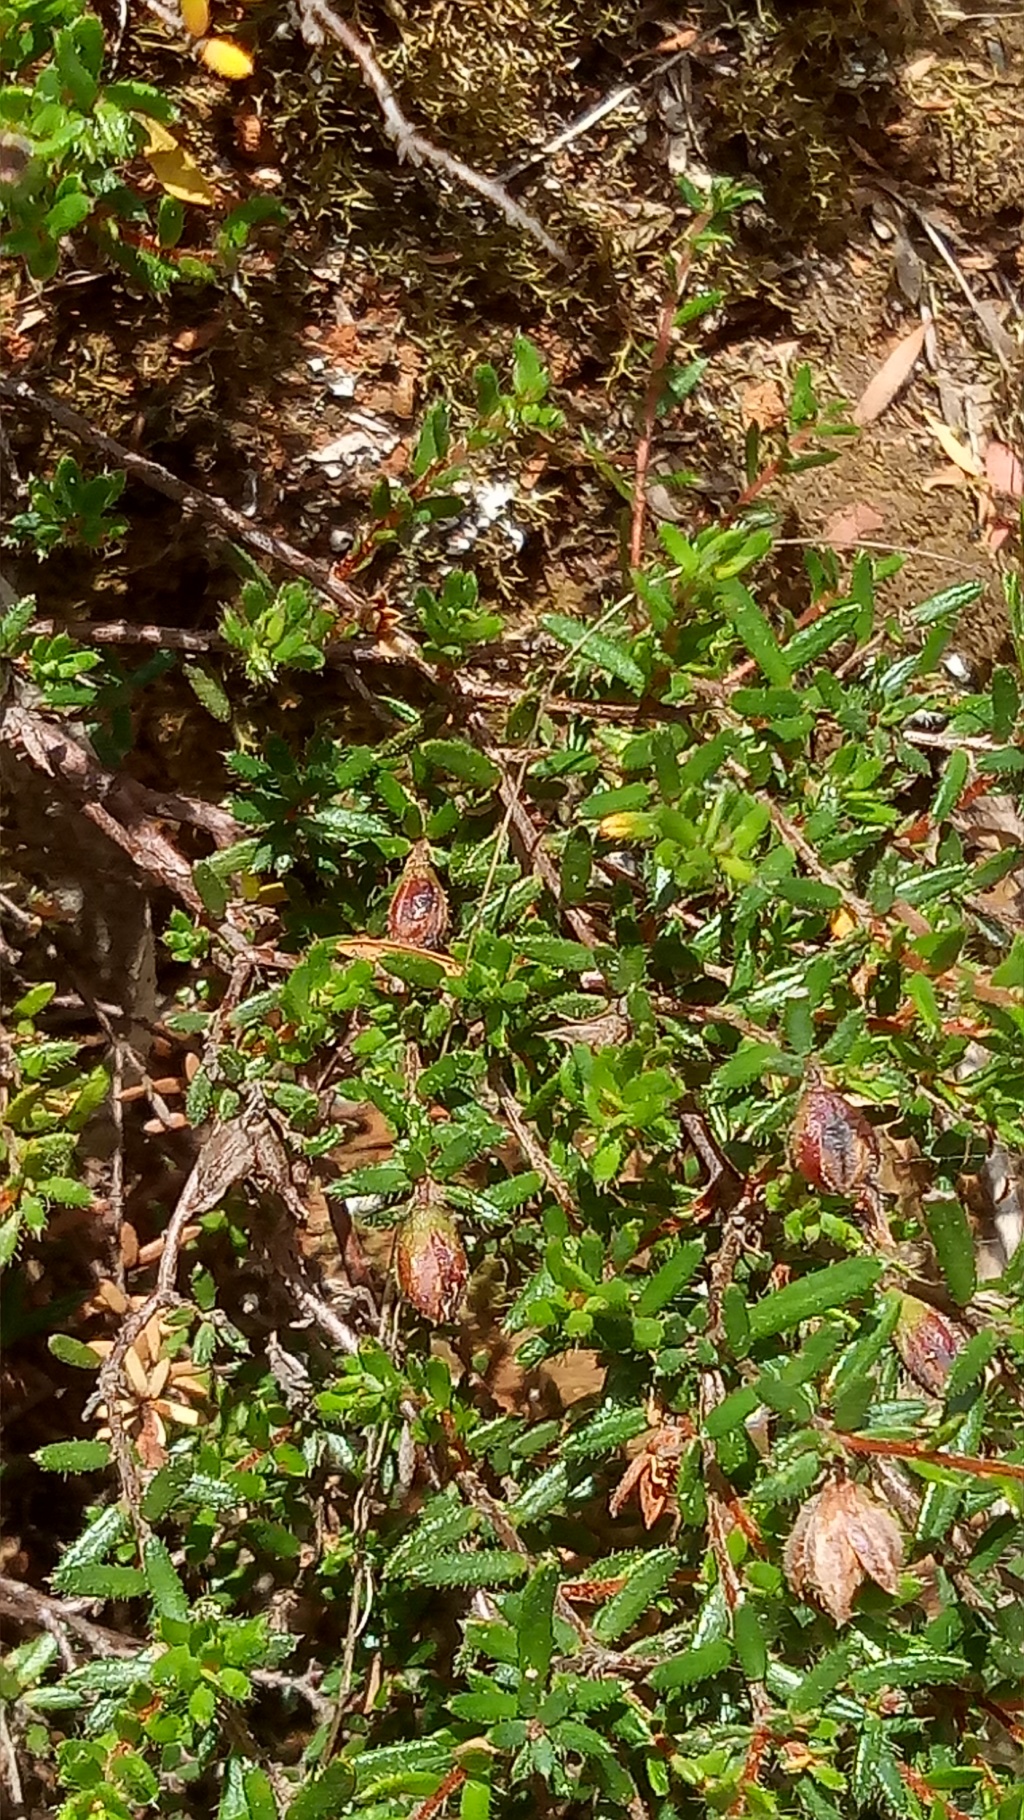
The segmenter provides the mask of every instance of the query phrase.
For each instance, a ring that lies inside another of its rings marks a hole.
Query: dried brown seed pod
[[[830,1483],[804,1506],[785,1545],[784,1566],[789,1584],[798,1596],[810,1588],[837,1623],[845,1623],[852,1615],[852,1602],[866,1577],[871,1579],[891,1596],[897,1595],[904,1548],[898,1527],[890,1512],[853,1481],[839,1480]]]
[[[428,845],[421,841],[414,845],[389,909],[388,934],[392,940],[412,946],[435,950],[442,945],[448,926],[448,905],[446,895],[430,862]]]
[[[900,1313],[892,1340],[906,1368],[922,1387],[935,1396],[942,1396],[954,1358],[967,1341],[967,1332],[932,1306],[912,1296],[904,1295],[901,1299]]]
[[[399,1284],[404,1298],[433,1324],[451,1321],[459,1309],[469,1275],[468,1261],[454,1221],[433,1184],[425,1183],[418,1189],[410,1212],[398,1230],[396,1250],[396,1266]]]
[[[240,154],[254,162],[265,162],[276,154],[274,142],[261,117],[255,108],[243,108],[234,115],[235,142]]]
[[[790,1137],[791,1155],[795,1166],[811,1186],[831,1194],[853,1197],[866,1187],[873,1186],[879,1163],[879,1146],[874,1130],[862,1112],[847,1102],[841,1095],[815,1081],[799,1101]]]

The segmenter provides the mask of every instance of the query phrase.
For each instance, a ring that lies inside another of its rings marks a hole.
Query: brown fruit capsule
[[[393,941],[428,949],[437,949],[442,945],[448,925],[448,903],[440,882],[429,860],[429,851],[425,842],[417,842],[414,846],[389,909],[388,934]]]
[[[893,1336],[895,1346],[908,1371],[926,1391],[935,1396],[942,1396],[954,1358],[966,1343],[967,1333],[934,1307],[912,1296],[906,1295],[901,1298],[900,1313]]]
[[[790,1586],[798,1596],[809,1587],[838,1624],[848,1621],[852,1615],[852,1602],[867,1576],[891,1596],[897,1595],[904,1551],[900,1532],[890,1512],[854,1482],[841,1480],[832,1482],[803,1506],[785,1546],[784,1567]]]
[[[864,1115],[834,1091],[817,1082],[810,1086],[798,1105],[790,1139],[791,1153],[794,1165],[810,1185],[826,1193],[851,1197],[873,1183],[879,1162],[878,1142],[872,1127]]]
[[[430,1183],[419,1188],[411,1211],[397,1232],[396,1265],[399,1284],[404,1298],[432,1324],[452,1321],[462,1301],[469,1273],[468,1261],[453,1219]]]

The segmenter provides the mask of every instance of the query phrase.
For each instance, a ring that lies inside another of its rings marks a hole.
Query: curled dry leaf
[[[960,440],[949,426],[929,413],[925,413],[925,419],[931,433],[950,462],[964,474],[975,478],[980,477],[982,470],[981,460],[968,445]]]
[[[862,427],[874,422],[885,410],[909,378],[922,350],[930,321],[930,317],[899,341],[865,389],[853,413],[853,422]]]
[[[159,185],[166,193],[179,200],[199,206],[210,207],[217,203],[217,193],[192,156],[159,121],[147,117],[144,123],[148,134],[143,155]]]
[[[389,909],[388,934],[393,941],[414,947],[436,950],[443,942],[448,924],[448,907],[447,898],[429,859],[429,850],[425,842],[417,842],[414,846]]]
[[[616,1517],[635,1494],[639,1503],[645,1529],[651,1529],[668,1508],[675,1508],[675,1493],[683,1447],[693,1434],[685,1423],[668,1418],[663,1425],[648,1433],[641,1449],[632,1460],[609,1499],[608,1509],[611,1517]]]
[[[405,1299],[433,1324],[451,1321],[459,1309],[469,1276],[468,1261],[454,1221],[433,1183],[420,1184],[410,1212],[399,1229],[396,1248],[396,1267],[400,1288]]]
[[[900,1313],[894,1335],[894,1344],[906,1368],[924,1389],[936,1396],[942,1395],[954,1359],[968,1338],[966,1331],[932,1306],[912,1296],[906,1295],[901,1298]]]
[[[874,1185],[879,1163],[879,1146],[874,1130],[862,1112],[850,1104],[839,1094],[815,1081],[799,1101],[790,1138],[791,1153],[794,1165],[811,1186],[823,1192],[850,1197]]]
[[[167,1331],[159,1315],[152,1316],[124,1357],[124,1392],[116,1402],[123,1426],[135,1442],[144,1467],[153,1471],[165,1463],[168,1426],[193,1427],[199,1425],[200,1411],[195,1405],[204,1401],[207,1394],[206,1384],[190,1359],[183,1357],[172,1359],[163,1354]],[[140,1297],[129,1302],[113,1283],[104,1283],[97,1299],[120,1312],[119,1301],[126,1309],[140,1304]],[[107,1358],[114,1347],[111,1340],[94,1340],[88,1344],[101,1360]],[[101,1403],[97,1412],[101,1422],[98,1432],[103,1439],[110,1436],[109,1410]]]
[[[810,1589],[838,1624],[851,1619],[853,1601],[866,1577],[872,1580],[891,1596],[897,1595],[903,1559],[902,1537],[893,1516],[858,1485],[844,1479],[830,1483],[804,1506],[787,1541],[784,1559],[785,1574],[793,1591],[800,1597]]]

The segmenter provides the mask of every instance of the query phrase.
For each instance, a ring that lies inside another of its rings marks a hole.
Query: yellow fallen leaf
[[[980,459],[966,444],[962,443],[950,428],[946,424],[926,411],[925,418],[931,433],[949,460],[964,473],[977,478],[982,474],[982,464]]]
[[[411,956],[436,962],[448,976],[460,976],[463,971],[461,964],[445,954],[437,951],[420,948],[406,943],[362,937],[351,937],[336,941],[335,945],[338,952],[347,958],[379,961],[391,956]]]
[[[182,201],[208,207],[216,205],[217,193],[194,159],[158,121],[147,119],[145,123],[148,135],[143,154],[159,184],[166,193]]]
[[[834,940],[842,940],[857,929],[858,925],[855,919],[845,907],[840,907],[833,914],[830,920],[830,931]]]
[[[244,80],[252,74],[254,66],[252,56],[240,46],[229,40],[217,38],[208,40],[203,44],[199,52],[201,60],[210,70],[228,80]]]
[[[192,37],[201,38],[205,36],[209,26],[209,9],[208,0],[180,0],[182,20],[186,30]]]

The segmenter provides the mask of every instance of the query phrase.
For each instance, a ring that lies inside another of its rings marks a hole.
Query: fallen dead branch
[[[191,869],[158,825],[156,814],[169,819],[190,820],[223,838],[232,819],[225,811],[172,796],[158,798],[130,780],[115,777],[102,768],[83,742],[73,737],[68,728],[14,702],[0,712],[0,740],[52,780],[113,843],[122,849],[135,866],[199,915],[203,913],[203,904],[192,882]]]
[[[217,524],[239,542],[304,579],[348,612],[362,612],[367,602],[350,585],[335,578],[329,566],[307,555],[286,540],[260,527],[217,495],[205,493],[187,484],[162,465],[135,452],[90,423],[88,419],[42,389],[34,387],[24,379],[0,379],[0,399],[39,412],[80,441],[92,447],[148,487],[209,522]]]
[[[570,256],[533,215],[523,208],[502,184],[444,150],[412,126],[401,107],[368,42],[323,0],[298,0],[304,38],[313,46],[322,46],[326,35],[334,38],[357,65],[363,80],[377,101],[385,132],[396,148],[400,160],[418,166],[427,165],[457,185],[480,196],[498,209],[512,225],[533,238],[549,255],[565,266],[571,265]]]

